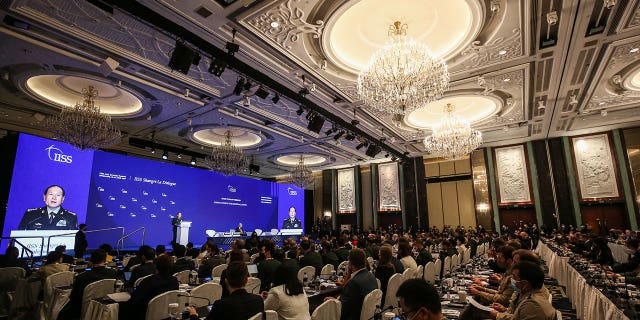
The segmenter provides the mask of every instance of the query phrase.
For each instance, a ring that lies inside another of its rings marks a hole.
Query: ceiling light
[[[234,94],[239,96],[242,92],[242,90],[244,85],[245,79],[243,78],[238,78],[238,79],[234,88],[233,92]]]
[[[190,161],[190,163],[191,165],[195,165],[196,163],[196,157],[194,156],[193,155]]]
[[[608,113],[609,112],[605,109],[602,109],[601,112],[600,111],[602,117],[606,117]]]
[[[569,103],[570,105],[574,105],[578,104],[577,96],[574,94],[569,97]]]
[[[288,182],[296,185],[302,188],[306,188],[310,186],[314,183],[314,178],[311,171],[304,163],[304,156],[301,153],[299,163],[290,173],[288,178]]]
[[[509,82],[511,79],[510,78],[506,78],[502,81],[507,82]]]
[[[604,6],[608,9],[610,9],[616,5],[617,1],[618,0],[604,0]]]
[[[237,30],[234,27],[232,30],[232,37],[231,42],[227,41],[225,47],[227,50],[228,55],[232,56],[237,52],[239,51],[239,45],[235,43],[235,38]]]
[[[271,100],[272,100],[273,104],[277,104],[279,102],[280,98],[279,94],[276,92],[274,96]]]
[[[490,5],[490,11],[494,13],[499,11],[500,9],[500,0],[491,0]]]
[[[424,145],[428,152],[438,155],[447,159],[458,159],[470,153],[482,144],[482,136],[480,131],[471,128],[469,121],[462,119],[454,114],[455,108],[452,104],[447,104],[444,108],[445,116],[441,119],[440,124],[434,127],[432,135],[424,139]]]
[[[279,22],[275,21],[272,21],[270,24],[271,27],[274,28],[278,28],[279,26]]]
[[[407,36],[407,25],[397,21],[389,29],[390,40],[373,54],[367,66],[362,69],[358,77],[357,89],[360,97],[364,102],[365,106],[370,107],[376,111],[391,115],[402,115],[407,114],[433,101],[439,99],[448,86],[449,80],[449,74],[447,70],[447,66],[442,60],[432,57],[429,48],[425,45],[415,41]]]
[[[178,159],[181,159],[182,158],[182,154],[180,153],[178,153],[177,156]]]
[[[501,50],[497,53],[500,55],[505,55],[507,52],[507,50]]]
[[[556,11],[550,11],[552,12],[548,12],[546,15],[547,22],[549,26],[553,26],[557,24],[558,20],[558,16]]]
[[[151,154],[155,154],[155,149],[153,146],[151,149]]]
[[[227,176],[232,175],[236,175],[244,170],[247,165],[247,160],[244,156],[242,150],[233,145],[231,141],[232,134],[230,129],[225,132],[225,141],[222,145],[214,147],[210,156],[204,159],[207,165],[212,171],[219,172]]]
[[[162,155],[162,159],[167,160],[168,158],[168,152],[165,150],[164,150]]]
[[[538,100],[537,102],[537,106],[538,110],[540,110],[541,111],[546,109],[546,106],[544,101],[542,100]]]
[[[635,53],[639,51],[640,49],[640,48],[636,47],[632,48],[629,52],[631,53]]]

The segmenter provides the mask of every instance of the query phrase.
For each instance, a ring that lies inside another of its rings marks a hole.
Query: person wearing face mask
[[[401,319],[408,320],[439,320],[443,318],[441,311],[441,305],[438,292],[433,286],[427,283],[422,279],[408,279],[401,284],[397,291],[396,296],[399,300],[399,306],[402,311]]]
[[[639,244],[638,239],[631,239],[626,242],[625,248],[625,252],[629,255],[629,260],[625,263],[614,265],[611,270],[616,273],[630,272],[636,270],[640,264],[640,253],[638,249]]]
[[[544,274],[540,266],[528,261],[525,261],[513,266],[512,271],[511,285],[516,289],[516,294],[508,309],[501,304],[497,303],[492,304],[493,311],[491,311],[490,315],[492,319],[501,320],[522,319],[551,320],[555,319],[556,311],[549,301],[549,291],[543,286],[544,278]]]
[[[486,305],[494,303],[498,303],[506,306],[509,302],[515,289],[512,285],[510,270],[513,264],[513,256],[514,248],[508,246],[504,246],[499,249],[497,256],[497,262],[500,267],[508,271],[503,275],[497,275],[494,277],[497,281],[499,278],[499,284],[497,290],[486,288],[479,284],[471,285],[468,289],[469,293],[479,302]],[[488,312],[477,309],[469,303],[460,314],[459,319],[486,319],[490,316]]]

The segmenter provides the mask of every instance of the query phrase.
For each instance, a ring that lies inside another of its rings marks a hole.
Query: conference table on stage
[[[569,263],[569,257],[564,257],[559,255],[552,251],[548,245],[540,241],[536,250],[542,260],[546,261],[549,268],[549,276],[556,279],[560,285],[565,286],[567,295],[571,301],[576,310],[577,318],[585,320],[616,320],[629,319],[618,307],[597,288],[589,284],[585,278]]]

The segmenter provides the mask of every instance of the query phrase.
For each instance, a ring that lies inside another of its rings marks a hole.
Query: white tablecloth
[[[625,245],[613,243],[609,242],[608,245],[612,252],[615,262],[620,263],[624,263],[628,262],[629,255],[625,252]]]
[[[586,283],[586,281],[568,262],[568,258],[558,256],[543,243],[539,242],[536,252],[538,253],[541,259],[547,262],[549,269],[549,275],[558,280],[559,284],[565,286],[567,295],[571,301],[577,313],[577,318],[584,320],[617,320],[628,319],[620,309],[619,309],[599,290]]]

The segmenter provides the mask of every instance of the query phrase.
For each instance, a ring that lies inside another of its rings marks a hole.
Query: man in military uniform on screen
[[[43,199],[46,206],[39,208],[29,209],[25,212],[19,225],[18,229],[23,230],[78,230],[76,214],[65,209],[61,206],[65,198],[65,193],[63,187],[56,185],[51,185],[45,189]]]
[[[289,208],[289,218],[288,218],[284,220],[282,225],[282,229],[302,229],[302,225],[300,221],[296,217],[296,210],[293,206]]]

